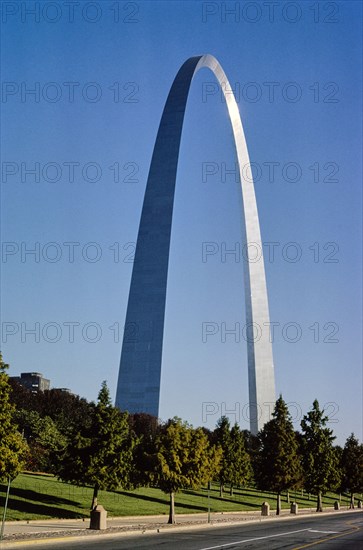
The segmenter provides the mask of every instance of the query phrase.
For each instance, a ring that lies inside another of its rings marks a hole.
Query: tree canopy
[[[226,483],[230,483],[233,476],[233,456],[230,421],[227,416],[223,416],[218,420],[214,434],[214,439],[222,449],[222,456],[218,477],[220,484],[220,496],[223,497],[223,491]]]
[[[221,447],[222,453],[220,468],[218,476],[220,484],[220,496],[223,497],[223,491],[226,483],[230,484],[230,494],[233,495],[233,487],[247,483],[252,478],[252,470],[250,456],[246,449],[245,435],[240,429],[236,422],[231,429],[229,420],[226,416],[222,416],[218,421],[214,434],[214,441]]]
[[[26,443],[21,435],[17,430],[17,426],[14,420],[15,407],[10,400],[11,389],[8,376],[6,372],[9,366],[5,364],[0,353],[0,479],[14,479],[20,472],[24,464],[25,456],[27,451],[27,447]]]
[[[201,485],[210,481],[215,475],[218,470],[221,454],[220,449],[210,445],[206,433],[200,428],[194,429],[189,425],[178,418],[174,418],[166,423],[161,429],[156,441],[156,455],[157,461],[155,481],[160,489],[170,495],[169,523],[175,523],[174,494],[183,488],[199,489]]]
[[[281,395],[275,405],[271,420],[265,424],[259,435],[260,447],[259,457],[257,462],[256,475],[256,479],[258,486],[262,489],[276,491],[277,495],[277,516],[280,512],[281,506],[281,492],[295,487],[300,483],[302,475],[300,458],[298,450],[298,444],[289,412],[286,404]]]
[[[350,507],[354,509],[354,493],[363,492],[363,445],[359,443],[353,432],[347,439],[341,455],[341,460],[340,464],[342,473],[341,486],[344,490],[348,490],[351,495]]]
[[[112,405],[107,384],[103,382],[96,404],[61,390],[48,390],[34,394],[7,376],[7,367],[0,354],[0,479],[14,478],[24,466],[29,470],[56,473],[61,479],[80,485],[91,485],[94,489],[92,508],[97,504],[97,491],[150,486],[157,486],[170,496],[170,508],[169,521],[175,522],[174,495],[181,489],[197,489],[213,480],[219,480],[222,496],[224,484],[229,484],[232,497],[234,488],[248,483],[253,478],[259,488],[277,493],[277,514],[280,510],[281,492],[301,486],[309,492],[317,495],[317,511],[322,510],[322,496],[326,491],[338,488],[351,494],[351,507],[354,507],[354,494],[363,491],[363,447],[352,433],[343,448],[332,445],[335,438],[327,425],[328,420],[316,399],[312,408],[303,418],[300,433],[294,431],[288,407],[280,395],[271,418],[256,437],[236,424],[231,427],[228,417],[220,418],[214,431],[204,428],[194,428],[176,417],[161,425],[156,417],[141,413],[128,415]]]
[[[56,472],[56,453],[65,447],[67,443],[67,439],[59,430],[55,422],[47,415],[43,417],[36,411],[22,409],[15,412],[15,418],[19,429],[27,442],[29,449],[26,456],[26,469],[32,471],[38,471],[52,473]]]
[[[98,402],[93,407],[90,426],[84,426],[70,442],[60,458],[58,474],[61,479],[81,485],[92,485],[94,489],[91,509],[97,505],[97,496],[100,489],[108,490],[120,487],[126,488],[130,486],[130,474],[132,466],[132,451],[134,444],[127,418],[127,413],[123,413],[111,404],[110,395],[106,382],[103,382],[98,397]]]
[[[308,491],[317,495],[317,511],[322,511],[322,495],[329,489],[335,488],[339,482],[338,459],[332,443],[335,438],[331,430],[326,425],[329,419],[324,414],[324,410],[320,410],[318,401],[314,400],[312,409],[303,418],[301,422],[302,432],[302,450],[304,477],[304,486]]]

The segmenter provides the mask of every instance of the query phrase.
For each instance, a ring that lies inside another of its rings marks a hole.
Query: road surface
[[[156,550],[252,550],[297,550],[310,548],[320,550],[332,549],[341,550],[363,550],[363,516],[359,513],[339,513],[339,516],[331,515],[289,520],[277,520],[254,524],[221,527],[197,528],[183,530],[167,529],[160,533],[151,533],[143,535],[126,536],[118,534],[106,535],[98,533],[94,536],[73,537],[69,541],[58,539],[47,542],[43,540],[40,547],[39,542],[30,544],[46,550]],[[29,542],[21,544],[17,541],[16,548],[29,548]]]

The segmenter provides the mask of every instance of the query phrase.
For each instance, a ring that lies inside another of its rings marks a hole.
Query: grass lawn
[[[88,517],[93,491],[91,487],[79,487],[59,481],[54,476],[26,473],[18,475],[11,485],[7,515],[7,520],[24,520],[54,518],[79,518]],[[132,491],[100,491],[98,500],[105,508],[110,516],[124,516],[139,515],[168,514],[169,496],[154,488],[144,488]],[[274,493],[262,492],[252,488],[235,489],[232,498],[226,490],[223,499],[219,497],[219,489],[217,485],[213,485],[210,494],[211,512],[254,510],[259,510],[263,501],[269,501],[272,510],[276,508]],[[208,504],[207,489],[197,491],[185,490],[178,493],[175,499],[176,513],[191,513],[206,512]],[[297,502],[300,508],[315,506],[316,499],[313,495],[308,500],[308,495],[292,491],[289,499]],[[333,506],[335,500],[339,500],[339,496],[330,492],[323,500],[324,506]],[[4,506],[6,486],[0,483],[0,511],[1,517]],[[350,503],[348,496],[342,495],[341,506],[346,506]],[[282,499],[283,508],[289,507],[285,494]]]

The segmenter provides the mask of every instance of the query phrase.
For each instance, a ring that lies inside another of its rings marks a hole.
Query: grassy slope
[[[18,476],[14,481],[11,486],[7,516],[7,521],[18,520],[56,518],[75,518],[88,517],[92,496],[92,489],[88,487],[78,487],[58,481],[55,477],[25,473]],[[167,514],[169,497],[156,488],[144,488],[133,491],[124,491],[120,490],[111,492],[101,491],[98,500],[107,510],[109,516],[148,515],[159,514]],[[226,490],[223,500],[219,496],[218,486],[213,485],[210,495],[211,512],[224,511],[259,510],[262,502],[266,500],[270,503],[271,509],[275,509],[275,495],[271,493],[262,493],[251,488],[235,490],[232,498]],[[207,490],[203,489],[199,492],[186,490],[176,495],[176,513],[189,513],[206,512],[208,504]],[[290,500],[296,500],[300,507],[315,506],[315,496],[308,500],[307,496],[301,497],[301,491],[290,493]],[[325,506],[332,506],[338,496],[332,493],[323,498]],[[2,513],[5,497],[6,486],[0,483],[0,508]],[[348,505],[348,498],[344,496],[341,501],[341,506]],[[282,503],[284,508],[290,507],[284,497]]]

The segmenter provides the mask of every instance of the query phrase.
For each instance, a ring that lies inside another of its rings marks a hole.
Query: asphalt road
[[[115,535],[111,537],[99,535],[99,539],[83,537],[79,540],[63,541],[54,541],[38,546],[44,550],[143,550],[228,550],[239,549],[298,550],[307,548],[346,550],[363,550],[363,516],[359,513],[350,514],[340,513],[339,516],[332,515],[313,518],[303,518],[286,521],[276,520],[263,523],[223,527],[216,527],[179,531],[166,530],[159,534],[153,533],[147,535],[131,536],[119,536]],[[27,548],[26,544],[22,545],[17,544],[17,548]]]

